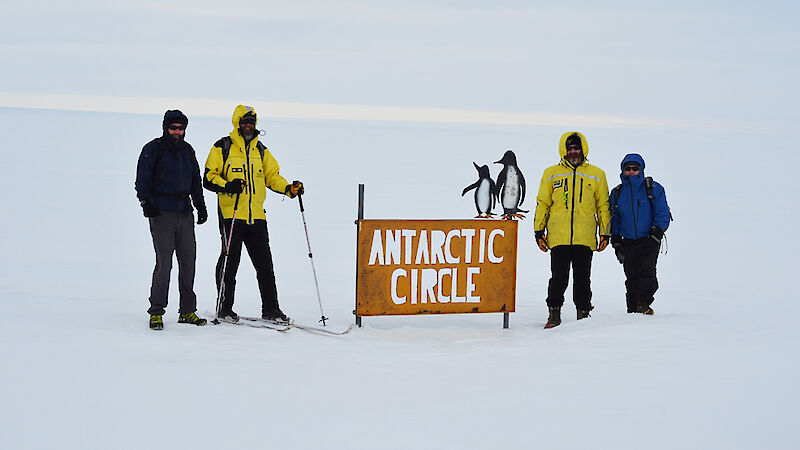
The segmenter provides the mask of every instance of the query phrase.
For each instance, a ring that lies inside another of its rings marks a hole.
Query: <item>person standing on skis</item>
[[[592,310],[590,280],[593,251],[603,251],[609,243],[609,198],[608,187],[604,171],[587,162],[588,146],[585,136],[578,132],[567,132],[562,135],[559,144],[560,163],[544,170],[537,198],[534,225],[535,238],[538,246],[544,253],[551,249],[551,272],[546,303],[548,307],[549,315],[545,328],[557,327],[561,322],[561,313],[571,265],[573,272],[573,300],[576,307],[578,320],[586,318]],[[598,229],[600,236],[599,245],[597,239]]]
[[[222,249],[216,268],[216,280],[218,292],[221,296],[217,316],[222,319],[238,321],[239,317],[233,310],[235,283],[243,243],[255,268],[262,304],[262,318],[279,322],[288,322],[289,318],[280,310],[264,205],[267,189],[293,198],[304,193],[303,183],[297,180],[290,184],[279,174],[279,164],[272,154],[258,139],[257,114],[251,106],[237,105],[232,118],[233,130],[213,145],[206,162],[202,186],[218,194],[218,212]],[[231,229],[233,230],[226,265],[226,248]]]
[[[203,194],[199,166],[192,146],[185,141],[185,131],[189,119],[179,110],[167,110],[162,123],[163,134],[143,147],[138,161],[135,187],[144,215],[148,220],[156,256],[156,263],[152,278],[150,300],[150,329],[163,330],[163,316],[167,303],[173,254],[177,256],[179,271],[179,292],[180,298],[178,323],[187,323],[201,326],[206,324],[206,320],[196,316],[196,296],[193,290],[195,271],[196,247],[192,202],[197,210],[197,225],[205,223],[208,216]]]
[[[662,237],[670,224],[671,216],[664,189],[660,184],[644,176],[645,162],[639,154],[628,154],[622,159],[620,179],[622,183],[613,189],[610,198],[611,224],[611,242],[618,260],[623,266],[625,276],[627,313],[655,314],[651,306],[658,287],[656,267]]]

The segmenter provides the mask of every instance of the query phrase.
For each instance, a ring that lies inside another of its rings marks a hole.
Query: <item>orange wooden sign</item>
[[[357,250],[357,293],[356,316],[456,313],[515,312],[517,244],[517,222],[512,220],[359,220]]]

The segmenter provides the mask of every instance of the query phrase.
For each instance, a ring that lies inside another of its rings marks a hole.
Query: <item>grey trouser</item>
[[[152,279],[149,314],[163,315],[167,306],[167,302],[173,253],[177,255],[178,267],[178,284],[180,297],[179,314],[184,314],[196,311],[196,296],[193,290],[195,271],[196,245],[194,230],[194,218],[192,213],[179,213],[172,211],[160,210],[160,215],[149,219],[149,224],[156,256],[156,263]]]

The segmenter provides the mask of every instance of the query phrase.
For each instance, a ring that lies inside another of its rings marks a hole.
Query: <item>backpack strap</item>
[[[264,144],[260,141],[258,141],[256,146],[259,151],[262,162],[263,161],[265,154],[266,148]]]
[[[221,148],[222,158],[223,159],[222,163],[223,169],[230,152],[230,148],[232,144],[232,140],[229,136],[225,136],[217,141],[213,146]]]
[[[620,195],[620,191],[622,186],[622,184],[620,184],[613,188],[610,194],[610,198],[613,198],[614,202],[613,208],[611,209],[610,213],[611,217],[613,217],[618,207],[618,203]]]
[[[653,206],[653,198],[654,200],[653,191],[653,181],[652,177],[646,177],[644,181],[645,181],[645,185],[648,198],[651,207],[651,211],[654,211]],[[670,210],[669,215],[670,222],[674,220]]]
[[[612,193],[611,193],[614,199],[615,206],[615,208],[618,203],[619,198],[622,185],[621,183],[614,188],[612,189]]]
[[[647,176],[644,181],[648,198],[650,201],[652,207],[652,199],[654,198],[652,193],[653,187],[653,181],[652,177]]]
[[[154,141],[156,145],[156,156],[153,167],[154,173],[160,161],[164,143],[161,137],[158,138],[155,138]]]
[[[222,157],[223,161],[222,165],[224,166],[227,159],[229,155],[232,142],[231,138],[229,136],[225,136],[217,141],[213,146],[221,148]],[[261,159],[263,160],[265,154],[266,148],[262,142],[258,141],[256,146],[259,151]]]

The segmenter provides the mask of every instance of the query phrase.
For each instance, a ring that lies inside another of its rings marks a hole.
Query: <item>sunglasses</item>
[[[582,149],[577,145],[570,145],[566,147],[569,150],[579,151]]]
[[[626,166],[624,169],[624,171],[628,172],[639,171],[641,167],[637,166]]]
[[[186,128],[186,126],[182,125],[171,125],[167,128],[169,128],[169,130],[185,130]]]

